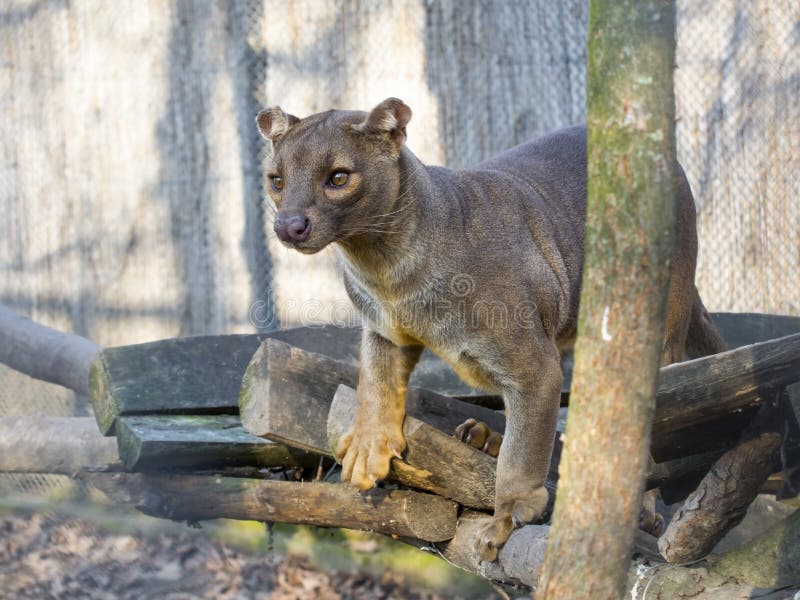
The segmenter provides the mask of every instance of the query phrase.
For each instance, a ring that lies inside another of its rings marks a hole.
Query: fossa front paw
[[[349,433],[342,437],[335,452],[336,459],[342,466],[341,478],[343,483],[347,483],[360,490],[367,490],[373,488],[378,480],[385,478],[389,474],[391,459],[395,457],[400,458],[405,447],[406,443],[401,431],[393,431],[386,427],[365,427],[356,425]]]
[[[541,516],[546,510],[549,500],[548,492],[543,486],[521,498],[500,501],[491,520],[479,531],[475,544],[476,550],[482,561],[492,562],[496,560],[500,549],[508,539],[514,529],[532,522]]]

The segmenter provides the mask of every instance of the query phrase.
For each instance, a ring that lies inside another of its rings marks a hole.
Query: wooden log
[[[668,461],[687,456],[717,450],[724,450],[734,445],[739,440],[742,430],[752,421],[759,407],[751,407],[741,411],[735,412],[714,420],[671,431],[662,431],[654,435],[651,444],[651,456],[658,462]]]
[[[36,323],[15,313],[0,303],[0,362],[31,377],[64,386],[85,397],[89,392],[89,383],[88,378],[89,366],[100,348],[97,344],[80,336],[64,333]]]
[[[368,530],[395,536],[405,536],[433,542],[449,539],[455,534],[457,504],[440,497],[407,490],[376,489],[364,494],[338,484],[315,482],[292,482],[269,480],[208,476],[131,473],[83,472],[79,478],[101,490],[118,502],[129,503],[146,514],[167,519],[193,522],[221,518],[302,524]]]
[[[779,338],[800,332],[800,317],[754,313],[711,313],[712,319],[729,348],[731,349]],[[498,410],[503,410],[503,402],[501,397],[496,395],[472,394],[463,398],[467,402],[479,403],[484,406]],[[572,372],[572,361],[569,357],[563,362],[564,368],[564,382],[562,388],[561,403],[562,407],[568,406]],[[663,458],[667,461],[673,457]],[[693,450],[701,451],[700,447]],[[800,394],[800,385],[797,392]]]
[[[407,449],[403,460],[392,459],[390,477],[407,486],[426,490],[454,500],[465,506],[482,509],[491,509],[494,505],[494,488],[497,460],[412,416],[406,414],[403,429],[407,444]],[[356,391],[346,386],[340,386],[337,390],[330,408],[327,426],[329,448],[335,448],[339,440],[350,428],[355,418],[357,404]]]
[[[255,335],[204,336],[172,339],[103,350],[92,364],[90,375],[91,402],[101,433],[112,436],[117,416],[159,414],[235,414],[238,410],[239,390],[243,374],[252,356],[264,339],[275,338],[302,348],[316,349],[342,360],[357,361],[361,330],[354,328],[320,327],[316,328],[301,327]]]
[[[659,548],[663,556],[671,563],[682,563],[697,560],[707,555],[729,530],[741,521],[750,503],[754,500],[765,481],[773,472],[783,438],[776,404],[768,403],[760,409],[758,418],[747,428],[738,444],[726,452],[716,461],[695,491],[690,494],[659,540]]]
[[[263,343],[254,356],[244,376],[240,396],[240,413],[244,429],[252,434],[321,454],[331,455],[326,430],[329,407],[339,384],[355,387],[359,374],[355,366],[294,347],[272,338]],[[501,413],[426,390],[412,388],[407,392],[406,407],[407,413],[449,433],[469,417],[485,421],[492,427],[502,432],[504,428],[504,419]]]
[[[207,469],[218,467],[248,466],[271,467],[275,466],[294,467],[309,467],[318,464],[320,457],[252,435],[244,431],[237,415],[155,415],[121,417],[117,423],[117,445],[120,459],[127,469],[140,471],[190,467]]]
[[[713,420],[722,416],[760,403],[761,397],[767,397],[800,379],[800,334],[794,334],[785,337],[735,349],[722,353],[664,367],[660,372],[653,433],[670,431]]]
[[[269,436],[272,440],[315,452],[325,449],[326,438],[325,427],[330,402],[338,386],[343,383],[353,386],[358,382],[358,367],[317,353],[308,352],[275,339],[265,341],[254,354],[243,377],[239,398],[239,411],[244,429],[255,436]]]
[[[89,467],[97,467],[118,461],[116,445],[113,440],[104,437],[99,433],[94,419],[90,417],[65,417],[22,416],[0,418],[0,472],[18,472],[63,474],[72,475],[81,469]]]
[[[784,523],[775,533],[768,534],[758,547],[765,560],[753,551],[748,552],[741,564],[723,559],[719,565],[731,565],[730,571],[724,568],[710,570],[707,566],[687,567],[663,563],[653,553],[651,539],[641,532],[636,534],[634,552],[640,557],[628,570],[625,597],[637,600],[648,598],[750,598],[760,582],[768,584],[764,587],[783,585],[776,576],[782,564],[786,563],[778,549],[782,547],[780,535],[785,531],[795,531],[800,518],[789,517],[793,521]],[[493,563],[481,562],[475,548],[474,539],[489,517],[481,513],[466,511],[460,516],[455,535],[451,540],[435,544],[422,544],[409,539],[404,541],[438,555],[451,564],[485,578],[515,597],[532,589],[536,589],[550,531],[548,525],[528,525],[514,531]],[[767,590],[761,589],[758,597],[775,600],[786,595],[787,589],[781,589],[781,594],[771,595]],[[761,569],[766,575],[760,580],[754,569]]]

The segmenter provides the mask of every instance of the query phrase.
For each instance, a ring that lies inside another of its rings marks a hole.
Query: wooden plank
[[[217,467],[251,466],[268,467],[276,466],[293,467],[307,467],[317,465],[320,457],[252,435],[244,431],[238,417],[233,415],[151,415],[121,417],[117,423],[117,443],[120,459],[127,469],[140,471],[190,467],[207,469]]]
[[[240,413],[244,429],[255,435],[268,437],[272,440],[322,454],[330,455],[326,430],[329,407],[339,384],[355,387],[359,373],[355,366],[294,347],[272,338],[264,342],[254,356],[244,376],[240,396]],[[504,418],[501,413],[426,390],[411,388],[406,396],[407,413],[451,434],[457,426],[470,417],[485,421],[496,430],[502,432],[504,428]]]
[[[316,482],[294,482],[213,476],[94,472],[83,472],[79,478],[104,492],[117,502],[132,504],[145,514],[168,519],[193,522],[221,518],[302,524],[368,530],[394,536],[403,536],[433,542],[451,539],[456,531],[457,504],[438,496],[407,490],[376,489],[368,493],[361,493],[340,484]]]
[[[711,313],[711,317],[723,338],[730,349],[783,337],[800,332],[800,317],[754,313]],[[564,377],[562,388],[561,401],[561,407],[568,406],[573,364],[572,356],[570,352],[562,362]],[[503,402],[500,396],[488,394],[472,393],[463,397],[465,401],[476,403],[498,410],[503,410]],[[800,384],[797,393],[800,397]],[[458,397],[460,394],[450,394]],[[431,387],[423,385],[419,387]]]
[[[360,341],[360,330],[356,328],[338,328],[330,326],[314,328],[302,327],[255,335],[204,336],[173,339],[103,350],[91,365],[90,376],[91,401],[100,430],[105,435],[114,435],[114,422],[118,416],[156,414],[235,414],[238,410],[238,398],[242,377],[251,358],[263,340],[269,338],[279,339],[301,348],[315,349],[339,359],[356,363]]]

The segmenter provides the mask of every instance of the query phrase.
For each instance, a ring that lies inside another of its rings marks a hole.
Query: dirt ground
[[[302,558],[249,555],[190,532],[146,537],[128,533],[109,533],[84,520],[49,514],[32,514],[0,515],[0,599],[45,598],[190,600],[195,598],[284,600],[299,599],[339,600],[396,599],[444,600],[456,596],[446,596],[414,587],[392,573],[376,576],[361,572],[323,572]]]

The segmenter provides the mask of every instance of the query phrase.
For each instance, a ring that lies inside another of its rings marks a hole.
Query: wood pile
[[[495,460],[451,438],[450,432],[465,419],[482,420],[501,433],[504,425],[500,399],[467,389],[436,359],[426,354],[415,371],[407,401],[406,435],[409,447],[403,459],[394,461],[389,479],[378,489],[363,495],[339,485],[330,449],[354,419],[359,331],[355,329],[301,328],[262,335],[188,338],[99,351],[89,378],[87,364],[100,349],[89,341],[45,328],[7,311],[0,313],[0,361],[32,375],[84,392],[89,379],[98,430],[89,419],[34,417],[0,418],[0,471],[74,473],[87,466],[106,466],[82,472],[82,478],[120,500],[152,515],[191,522],[222,517],[369,529],[402,539],[504,586],[535,586],[548,535],[548,525],[529,525],[514,532],[495,563],[480,563],[473,548],[474,533],[492,508]],[[800,486],[798,463],[798,386],[786,386],[798,379],[798,318],[766,315],[718,315],[714,318],[731,346],[746,346],[724,354],[666,368],[661,371],[648,488],[658,487],[668,503],[687,498],[660,541],[639,534],[636,551],[651,562],[632,567],[630,590],[634,598],[641,588],[667,595],[701,585],[730,597],[747,592],[741,581],[768,588],[799,583],[800,512],[743,548],[692,568],[659,568],[663,561],[689,561],[705,555],[725,532],[737,523],[758,491],[792,497]],[[556,489],[561,442],[558,438],[547,485]],[[569,362],[561,404],[569,404]]]
[[[495,564],[481,564],[472,547],[474,530],[493,508],[496,460],[453,437],[454,428],[470,417],[502,433],[505,424],[499,400],[464,387],[442,363],[426,354],[408,392],[404,431],[408,446],[403,459],[394,459],[388,480],[377,489],[363,494],[341,485],[331,449],[354,421],[359,331],[328,327],[291,329],[262,335],[187,338],[102,350],[91,369],[91,399],[101,432],[115,436],[122,466],[84,472],[81,478],[151,515],[192,522],[221,517],[370,530],[395,537],[437,553],[453,563],[504,585],[534,585],[549,527],[533,524],[516,531]],[[659,560],[661,554],[673,562],[701,559],[740,518],[759,491],[796,495],[800,445],[800,389],[786,387],[800,380],[800,334],[780,335],[800,330],[800,319],[749,315],[714,316],[730,343],[748,344],[725,353],[665,367],[660,372],[648,488],[659,488],[670,503],[690,497],[659,543],[643,533],[636,542],[639,553]],[[558,437],[547,486],[556,491],[561,445]],[[747,485],[726,486],[733,476]]]

